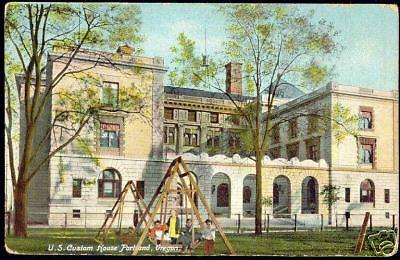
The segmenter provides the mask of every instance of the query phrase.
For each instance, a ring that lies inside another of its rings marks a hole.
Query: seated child
[[[192,232],[193,224],[191,219],[187,219],[186,222],[184,229],[179,238],[179,242],[183,245],[183,250],[185,251],[189,249],[191,250],[196,248],[200,242],[201,238],[200,234],[194,233],[194,244],[192,244]]]
[[[169,229],[167,225],[161,225],[161,223],[158,219],[154,222],[154,226],[151,230],[149,235],[150,241],[158,245],[161,244],[162,236],[164,231]],[[166,235],[164,235],[164,238],[166,238]]]

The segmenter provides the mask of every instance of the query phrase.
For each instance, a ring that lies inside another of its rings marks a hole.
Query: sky
[[[297,4],[296,6],[301,10],[307,11],[311,9],[315,10],[315,19],[323,18],[334,24],[336,30],[340,31],[339,42],[344,48],[339,54],[327,61],[331,66],[335,66],[333,81],[340,84],[385,90],[398,89],[398,75],[399,37],[398,33],[399,23],[398,13],[395,6],[365,4],[361,5],[347,5]],[[166,67],[172,68],[171,60],[172,56],[170,48],[176,44],[176,39],[179,33],[183,32],[196,42],[197,50],[199,54],[204,52],[204,31],[207,30],[207,54],[223,50],[223,43],[226,38],[225,28],[227,24],[223,16],[217,12],[213,5],[204,3],[170,4],[159,4],[147,3],[139,4],[141,8],[142,31],[146,39],[142,46],[146,56],[160,56],[164,58]]]

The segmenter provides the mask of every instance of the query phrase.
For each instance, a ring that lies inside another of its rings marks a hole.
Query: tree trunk
[[[257,150],[259,151],[256,151],[256,206],[255,227],[255,235],[261,235],[262,233],[262,159],[263,159],[261,151]]]
[[[27,217],[26,213],[27,201],[27,192],[26,190],[27,186],[24,182],[20,183],[20,181],[15,188],[14,201],[14,208],[15,212],[14,223],[14,232],[16,237],[26,237],[27,235]]]

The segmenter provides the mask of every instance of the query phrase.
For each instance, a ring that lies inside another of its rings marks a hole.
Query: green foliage
[[[265,207],[271,207],[273,203],[272,198],[271,196],[263,196],[262,201],[262,205]]]
[[[327,205],[330,209],[340,198],[338,195],[340,191],[341,186],[332,185],[328,184],[330,185],[324,185],[322,188],[322,192],[321,190],[320,195],[323,195],[323,203]]]
[[[358,115],[351,112],[350,108],[346,107],[339,103],[335,103],[332,108],[326,107],[324,109],[326,116],[324,116],[324,122],[325,126],[330,126],[332,132],[334,136],[336,143],[340,143],[347,137],[345,136],[349,136],[359,137],[360,134],[358,130]]]
[[[203,66],[203,58],[195,55],[195,42],[187,37],[184,33],[180,33],[177,38],[177,46],[175,46],[170,49],[173,54],[172,63],[176,66],[169,72],[169,80],[172,85],[181,87],[188,86],[200,87],[203,84],[209,84],[209,79],[213,78],[216,76],[219,65],[213,60],[209,58],[207,59],[208,67]]]
[[[90,148],[92,147],[93,141],[88,138],[85,138],[81,137],[76,139],[77,144],[80,151],[87,157],[91,159],[94,164],[98,167],[101,167],[102,164],[100,159],[99,158],[95,156],[94,151]]]

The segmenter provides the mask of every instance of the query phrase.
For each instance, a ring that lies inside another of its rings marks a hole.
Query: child
[[[205,254],[210,255],[214,253],[214,249],[215,233],[215,228],[212,227],[212,223],[210,219],[207,219],[203,228],[202,239],[204,239],[204,244],[205,242],[204,249]]]
[[[170,216],[167,222],[168,230],[168,234],[171,240],[171,244],[176,244],[179,237],[179,230],[180,224],[178,216],[177,218],[177,214],[176,210],[172,209],[170,212]]]
[[[149,235],[150,241],[158,245],[161,244],[162,236],[163,232],[169,228],[165,225],[161,225],[161,222],[158,220],[157,219],[154,223],[154,226],[151,230]]]
[[[192,244],[192,227],[193,229],[192,220],[187,218],[185,227],[182,233],[181,234],[180,239],[179,239],[183,246],[183,251],[187,251],[189,249],[191,250],[196,248],[200,242],[201,237],[200,236],[199,234],[195,233],[194,236],[194,244]]]

